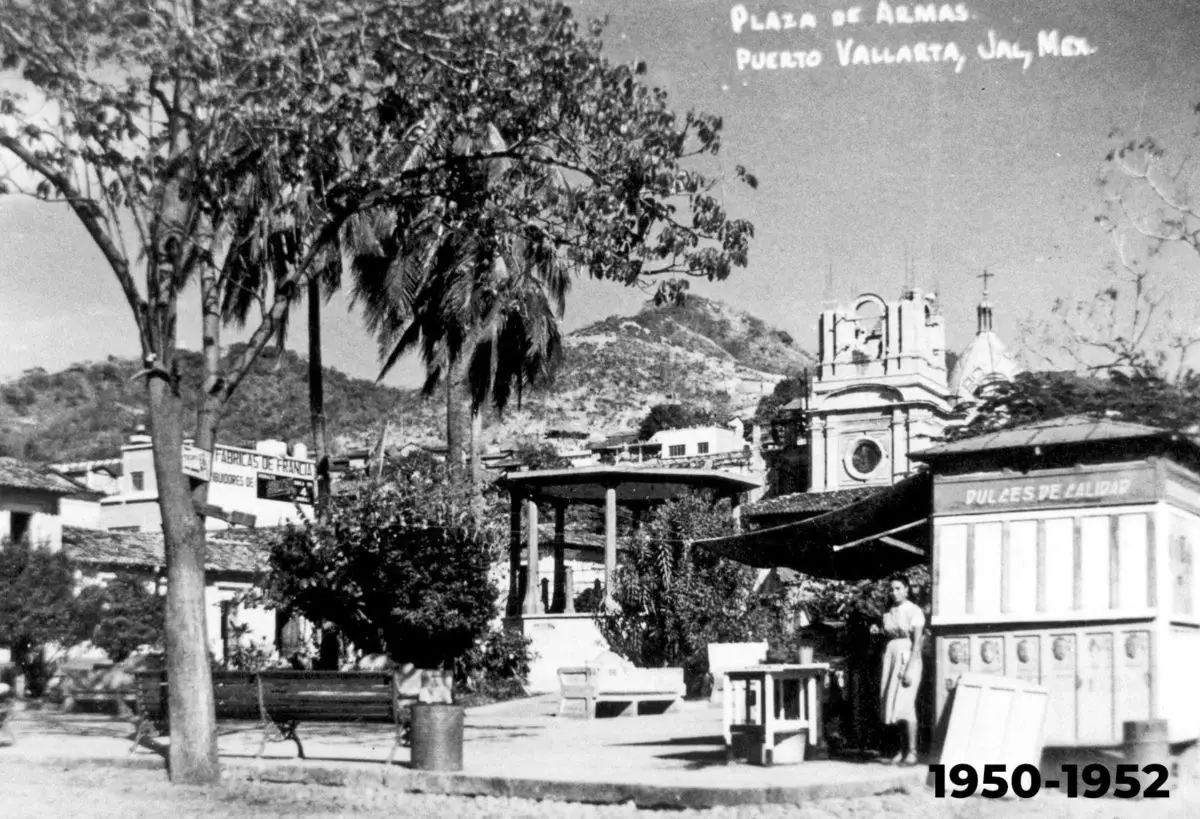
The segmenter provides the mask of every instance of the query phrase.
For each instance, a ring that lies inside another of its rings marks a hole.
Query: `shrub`
[[[431,473],[415,472],[394,483],[367,486],[353,497],[333,497],[326,519],[316,524],[285,527],[272,547],[264,592],[275,605],[297,612],[315,623],[331,623],[363,653],[384,653],[399,662],[409,662],[424,668],[450,668],[485,634],[496,613],[497,590],[489,575],[493,560],[498,556],[501,533],[497,516],[476,515],[461,486],[439,483]]]
[[[737,642],[770,638],[778,629],[777,611],[753,598],[755,570],[690,544],[692,540],[731,534],[734,526],[727,501],[714,506],[706,496],[696,494],[662,505],[643,529],[616,575],[616,597],[620,611],[598,615],[599,627],[613,650],[642,667],[682,666],[689,695],[703,695],[708,683],[707,645],[711,642]]]
[[[62,552],[52,552],[47,548],[26,543],[6,541],[0,544],[0,645],[10,647],[13,662],[26,677],[26,690],[31,697],[39,697],[52,672],[45,661],[44,648],[47,644],[67,644],[70,640],[74,608],[73,575],[69,564]]]
[[[109,581],[83,588],[76,599],[71,637],[77,642],[88,640],[116,663],[122,662],[141,647],[159,648],[162,644],[165,619],[165,599],[152,588],[148,588],[145,578],[128,574],[120,574]]]
[[[499,688],[511,688],[514,682],[518,690],[523,690],[523,684],[527,682],[533,655],[530,649],[531,639],[518,632],[501,629],[493,631],[459,658],[455,667],[456,682],[469,690],[482,691]]]

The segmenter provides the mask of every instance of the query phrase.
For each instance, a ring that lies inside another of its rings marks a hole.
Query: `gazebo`
[[[511,531],[507,612],[509,628],[519,629],[534,640],[533,648],[539,655],[538,667],[531,672],[530,683],[535,688],[552,689],[555,670],[561,666],[582,664],[604,645],[589,614],[577,615],[569,611],[564,554],[566,509],[574,503],[603,507],[605,511],[604,563],[603,584],[606,605],[611,605],[617,558],[617,510],[620,505],[631,509],[637,522],[653,507],[684,495],[689,490],[710,490],[719,499],[730,498],[737,521],[743,495],[762,487],[762,481],[750,476],[709,469],[683,468],[645,468],[615,465],[515,472],[502,477],[496,484],[509,492]],[[539,503],[554,509],[554,574],[549,611],[544,611],[540,595],[538,525]],[[525,592],[523,600],[518,593],[523,556],[525,560]],[[525,543],[520,542],[522,506],[527,519]]]

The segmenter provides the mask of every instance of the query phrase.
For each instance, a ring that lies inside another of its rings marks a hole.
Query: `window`
[[[676,445],[670,445],[668,448],[668,453],[669,457],[681,457],[685,455],[685,445],[681,444]]]
[[[144,472],[140,471],[135,471],[131,473],[132,484],[135,491],[144,491]]]
[[[861,479],[869,478],[878,468],[883,460],[883,451],[877,442],[867,438],[863,438],[853,445],[846,458],[845,463],[847,470],[854,476]]]
[[[14,511],[10,513],[10,529],[9,536],[12,542],[20,542],[26,540],[29,536],[32,519],[32,513]]]
[[[700,442],[698,445],[698,454],[704,455],[709,453],[709,442]]]

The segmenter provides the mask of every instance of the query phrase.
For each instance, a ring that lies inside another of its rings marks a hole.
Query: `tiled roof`
[[[62,537],[63,549],[71,559],[79,563],[108,566],[126,566],[132,568],[152,568],[165,566],[164,542],[162,532],[126,532],[95,530],[65,526]],[[264,535],[271,530],[248,530],[245,534],[231,529],[230,532],[209,532],[206,541],[205,570],[212,572],[237,572],[251,574],[266,569],[268,549]]]
[[[122,469],[122,461],[119,457],[110,459],[92,460],[51,464],[51,468],[57,471],[66,473],[102,470],[119,475]]]
[[[812,514],[826,512],[841,508],[877,492],[883,487],[855,487],[846,489],[816,492],[793,493],[764,500],[744,508],[743,516],[752,517],[789,514]]]
[[[638,434],[634,432],[610,435],[598,442],[591,445],[590,449],[604,449],[638,444]],[[643,442],[649,445],[654,445],[647,442]]]
[[[1108,441],[1166,438],[1172,434],[1167,430],[1139,424],[1081,415],[1072,415],[993,432],[954,442],[942,444],[912,454],[912,458],[919,460],[960,454],[1015,449],[1096,443]]]
[[[62,486],[65,491],[77,497],[92,500],[98,500],[105,497],[104,493],[95,491],[90,489],[80,481],[52,470],[48,475]]]
[[[26,463],[14,458],[4,457],[0,459],[0,486],[49,492],[57,494],[73,494],[79,490],[71,486],[69,482],[38,466]]]

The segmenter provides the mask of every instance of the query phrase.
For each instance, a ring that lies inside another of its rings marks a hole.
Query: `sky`
[[[742,308],[787,331],[806,349],[816,348],[816,317],[828,300],[843,302],[866,290],[894,299],[907,279],[940,295],[946,316],[949,348],[962,349],[975,331],[974,309],[987,267],[998,333],[1017,346],[1021,320],[1045,316],[1056,298],[1082,297],[1101,286],[1115,254],[1094,220],[1103,199],[1097,184],[1114,129],[1155,137],[1180,155],[1196,144],[1194,105],[1200,101],[1200,4],[1191,0],[997,0],[931,5],[940,22],[911,22],[931,4],[846,3],[823,0],[733,3],[710,0],[581,0],[573,5],[580,17],[608,16],[604,47],[613,60],[645,60],[650,83],[667,89],[677,111],[693,108],[721,115],[725,125],[718,169],[729,177],[719,189],[731,214],[756,224],[749,265],[719,283],[694,282],[692,290]],[[137,352],[133,323],[118,286],[84,232],[63,207],[11,196],[0,198],[0,376]],[[325,312],[325,364],[371,379],[379,372],[375,347],[344,297],[335,297]],[[634,313],[649,295],[644,290],[580,279],[569,297],[564,327],[570,331],[612,314]],[[1195,301],[1194,269],[1178,263],[1165,280],[1180,303]],[[195,295],[182,309],[181,342],[195,348],[200,335]],[[420,379],[415,361],[390,374],[386,383],[409,386]],[[732,180],[734,165],[746,165],[761,182],[755,191]],[[1061,56],[1038,53],[1052,33],[1057,31]],[[874,48],[880,64],[858,64]]]

